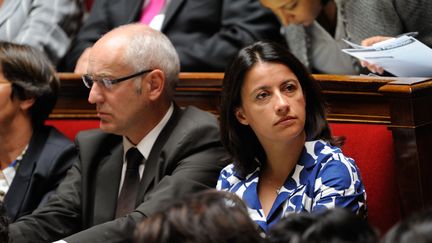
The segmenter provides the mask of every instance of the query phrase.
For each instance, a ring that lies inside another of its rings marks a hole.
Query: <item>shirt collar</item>
[[[168,122],[173,113],[174,107],[172,102],[168,110],[164,116],[158,124],[136,145],[137,148],[141,153],[144,157],[146,159],[148,158],[151,150],[154,144],[160,133],[165,126]],[[124,147],[123,157],[125,162],[125,155],[129,148],[134,147],[134,145],[126,138],[128,137],[123,136],[123,149]]]

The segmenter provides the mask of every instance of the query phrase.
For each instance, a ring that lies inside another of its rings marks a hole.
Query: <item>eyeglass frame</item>
[[[94,79],[93,75],[87,74],[82,75],[82,79],[84,84],[87,88],[91,89],[94,83],[97,82],[102,83],[103,87],[110,89],[112,88],[112,85],[134,78],[149,72],[153,71],[153,69],[146,69],[130,75],[123,77],[115,79],[104,78],[104,77],[97,80]],[[90,83],[85,79],[89,79],[91,82],[91,86]]]

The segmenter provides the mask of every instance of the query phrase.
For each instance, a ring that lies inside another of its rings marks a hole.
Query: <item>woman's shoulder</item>
[[[237,185],[249,180],[257,174],[256,171],[250,174],[245,177],[241,176],[236,170],[235,165],[231,163],[221,170],[217,184],[216,188],[219,190],[229,190],[229,191]]]
[[[322,183],[328,186],[338,186],[342,188],[346,187],[350,187],[353,183],[357,183],[361,181],[358,169],[353,159],[349,157],[344,155],[339,147],[334,146],[327,142],[322,140],[318,140],[314,141],[311,141],[309,145],[309,149],[316,160],[317,177],[320,178]]]
[[[324,162],[332,158],[337,159],[335,160],[342,159],[346,159],[354,162],[354,160],[348,156],[344,155],[340,147],[335,146],[324,140],[312,140],[314,141],[309,141],[305,142],[305,152],[313,158],[319,163]]]

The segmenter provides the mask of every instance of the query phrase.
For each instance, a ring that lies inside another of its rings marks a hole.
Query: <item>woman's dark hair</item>
[[[54,107],[57,100],[58,91],[60,83],[55,74],[55,71],[49,59],[40,51],[35,48],[25,45],[20,45],[12,43],[0,41],[0,70],[4,76],[12,85],[12,99],[16,97],[21,100],[32,99],[36,99],[30,110],[30,112],[33,128],[43,125]]]
[[[376,232],[368,223],[365,219],[344,208],[335,208],[318,213],[315,215],[317,218],[316,222],[307,228],[303,234],[300,242],[305,243],[378,243],[378,236]]]
[[[323,211],[310,213],[305,212],[290,214],[283,218],[271,228],[266,239],[266,243],[378,243],[378,236],[376,232],[368,223],[364,218],[358,216],[344,208],[334,208]]]
[[[427,243],[432,242],[432,208],[414,214],[407,219],[397,224],[390,229],[383,238],[381,243],[409,243],[413,242],[418,243]]]
[[[259,165],[259,163],[264,163],[266,159],[265,151],[250,126],[246,126],[239,123],[235,115],[235,110],[241,106],[241,90],[246,74],[258,63],[278,63],[287,66],[296,76],[301,84],[302,90],[306,100],[306,116],[305,129],[307,140],[323,139],[333,143],[330,129],[326,120],[325,103],[321,95],[320,88],[317,83],[309,73],[303,64],[285,48],[275,43],[262,42],[258,42],[242,49],[235,57],[226,70],[223,82],[223,90],[220,117],[221,139],[225,147],[234,159],[234,165],[237,171],[241,176],[245,176],[255,170]]]
[[[242,200],[233,193],[211,189],[191,195],[181,200],[176,201],[167,208],[163,209],[145,220],[139,224],[135,232],[135,243],[168,243],[172,242],[183,243],[200,243],[204,242],[211,243],[260,243],[262,239],[259,234],[258,228],[248,215],[247,209]]]
[[[287,216],[283,218],[272,227],[271,228],[265,242],[268,243],[288,243],[299,242],[303,234],[309,227],[315,223],[319,219],[315,215],[307,212],[302,212],[298,213],[294,213]]]

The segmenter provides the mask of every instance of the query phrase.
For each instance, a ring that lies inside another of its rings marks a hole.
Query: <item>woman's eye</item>
[[[283,89],[288,92],[294,92],[296,90],[296,86],[293,84],[286,84]]]
[[[257,93],[256,99],[259,100],[266,99],[264,98],[268,97],[269,94],[266,92],[262,92],[258,94]]]

